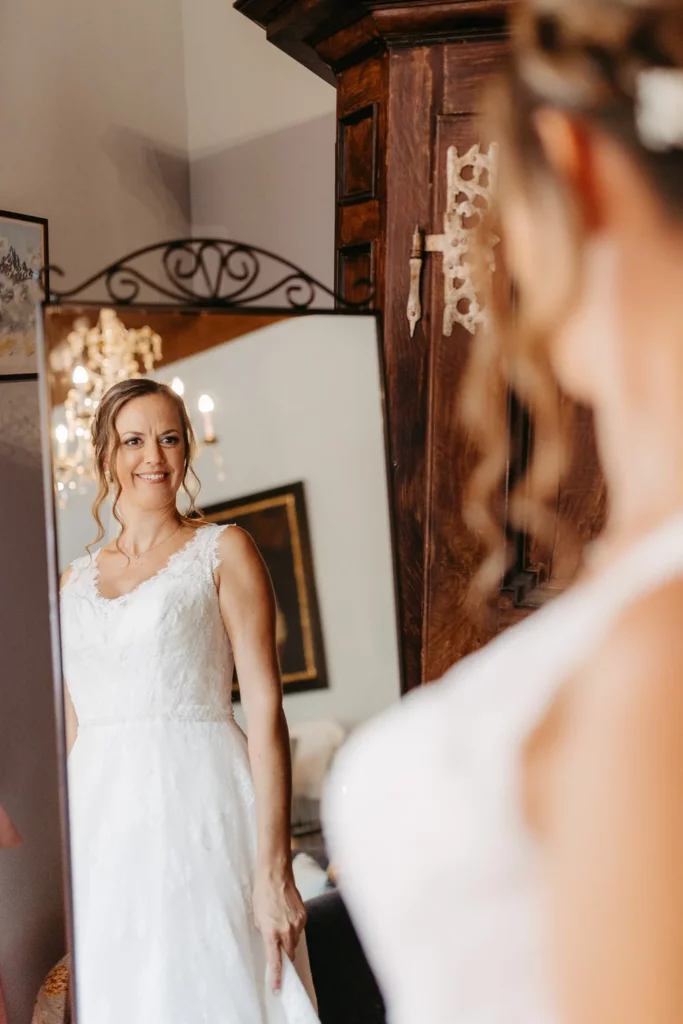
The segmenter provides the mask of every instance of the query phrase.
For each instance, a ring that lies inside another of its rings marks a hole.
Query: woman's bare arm
[[[279,987],[281,966],[280,947],[293,959],[298,939],[305,922],[305,910],[294,884],[291,860],[290,835],[291,773],[289,738],[282,703],[282,690],[275,639],[276,610],[271,581],[260,554],[248,534],[234,526],[219,537],[220,567],[218,571],[219,600],[222,616],[232,644],[240,685],[240,693],[248,727],[248,745],[255,790],[257,813],[257,879],[254,897],[254,913],[265,940],[273,974],[275,987]]]
[[[65,717],[66,739],[67,756],[69,755],[77,737],[78,731],[78,719],[65,679],[63,682],[63,693]],[[71,569],[68,567],[62,575],[60,588],[63,588],[67,581],[70,575]]]
[[[566,726],[548,791],[547,846],[555,959],[562,1024],[680,1024],[683,1013],[683,582],[676,582],[641,600],[623,616],[581,675],[567,715]]]

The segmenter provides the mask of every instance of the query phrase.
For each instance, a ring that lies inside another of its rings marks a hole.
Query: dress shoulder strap
[[[594,588],[595,597],[609,608],[614,607],[616,613],[647,594],[683,576],[683,515],[676,515],[644,537],[602,574]]]
[[[213,575],[222,563],[218,553],[218,542],[221,535],[234,524],[210,524],[201,528],[204,534],[203,554],[205,555],[208,567]]]
[[[62,589],[76,585],[84,574],[95,564],[95,555],[85,554],[73,560],[68,567],[68,576]]]

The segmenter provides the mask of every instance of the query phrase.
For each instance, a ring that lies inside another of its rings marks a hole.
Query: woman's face
[[[119,412],[114,423],[120,442],[116,458],[116,471],[122,487],[122,498],[144,509],[155,509],[173,505],[184,476],[185,452],[181,419],[175,404],[165,395],[148,395],[130,400]]]

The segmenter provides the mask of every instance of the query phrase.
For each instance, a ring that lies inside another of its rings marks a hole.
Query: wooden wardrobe
[[[585,543],[599,530],[604,517],[605,495],[595,455],[590,417],[584,410],[570,410],[575,455],[572,469],[557,495],[557,526],[551,551],[540,554],[524,534],[513,537],[514,564],[502,582],[493,623],[477,627],[464,609],[468,588],[479,559],[478,547],[462,522],[463,489],[476,455],[458,416],[458,394],[473,335],[457,321],[448,336],[444,331],[444,255],[436,251],[423,253],[420,294],[422,313],[412,332],[406,309],[411,291],[411,252],[416,227],[425,236],[442,234],[448,197],[448,154],[451,147],[462,157],[477,143],[485,154],[490,140],[480,140],[477,110],[483,84],[499,66],[507,45],[507,15],[515,0],[416,0],[394,3],[351,0],[240,0],[233,6],[266,30],[269,41],[337,88],[336,288],[344,296],[355,299],[354,281],[370,278],[382,323],[398,565],[398,594],[406,689],[434,679],[497,632],[530,613],[549,594],[565,587],[574,561],[569,555],[568,530],[573,527]],[[528,424],[523,416],[509,415],[511,472],[517,472],[528,448]],[[414,251],[413,278],[419,265]]]

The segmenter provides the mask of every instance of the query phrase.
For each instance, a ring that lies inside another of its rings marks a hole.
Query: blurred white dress
[[[525,824],[522,806],[522,749],[527,738],[544,716],[559,688],[589,657],[618,614],[641,595],[683,574],[683,516],[679,516],[640,542],[599,576],[578,586],[452,669],[442,682],[418,691],[353,735],[339,755],[325,796],[324,815],[328,841],[345,899],[384,994],[391,1024],[558,1024],[550,989],[538,847]]]
[[[282,992],[275,996],[270,989],[263,941],[254,926],[251,907],[256,851],[255,803],[246,739],[233,718],[231,703],[233,656],[220,613],[214,573],[218,565],[216,546],[221,526],[201,526],[160,572],[126,595],[109,601],[99,594],[97,555],[76,560],[62,592],[61,609],[64,673],[79,721],[78,735],[68,761],[69,803],[75,922],[77,1008],[79,1024],[315,1024],[319,1021],[298,973],[285,956]],[[310,985],[304,943],[300,944],[303,976]]]

